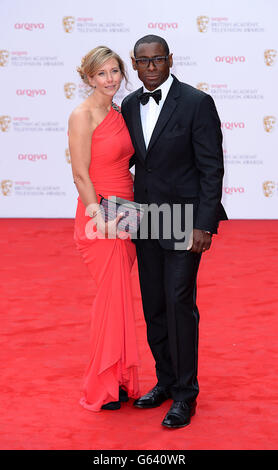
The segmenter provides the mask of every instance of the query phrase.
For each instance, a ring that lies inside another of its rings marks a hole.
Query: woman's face
[[[113,57],[102,64],[101,66],[93,77],[89,77],[89,81],[90,85],[94,87],[94,89],[100,93],[104,94],[107,96],[113,96],[117,92],[120,87],[122,79],[123,78],[120,69],[118,61]]]

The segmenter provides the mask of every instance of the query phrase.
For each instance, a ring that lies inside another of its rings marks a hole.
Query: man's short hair
[[[161,37],[156,35],[147,35],[136,41],[134,48],[134,57],[136,57],[136,53],[138,48],[140,44],[143,44],[158,43],[162,45],[165,51],[165,55],[168,55],[169,53],[169,47],[167,43],[164,38]]]

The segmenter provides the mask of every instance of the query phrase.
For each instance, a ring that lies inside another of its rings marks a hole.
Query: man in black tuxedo
[[[190,250],[177,244],[172,230],[170,240],[163,237],[160,223],[156,238],[150,235],[147,239],[136,239],[136,246],[143,307],[147,328],[148,342],[156,363],[157,384],[150,392],[135,401],[134,405],[139,408],[152,408],[160,405],[170,397],[174,400],[162,423],[165,427],[176,428],[188,425],[196,407],[196,400],[199,390],[197,377],[198,338],[199,313],[196,304],[196,280],[201,254],[210,248],[212,237],[217,231],[219,220],[228,218],[221,204],[223,170],[222,136],[220,122],[213,100],[209,95],[180,81],[170,73],[173,59],[165,40],[159,36],[149,35],[138,40],[134,48],[133,66],[144,86],[126,97],[122,104],[122,113],[128,127],[135,151],[130,163],[135,165],[134,197],[136,202],[147,204],[180,204],[182,208],[187,204],[193,204],[193,244]]]

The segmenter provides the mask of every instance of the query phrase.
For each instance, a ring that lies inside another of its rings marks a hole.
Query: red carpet
[[[278,254],[278,221],[230,221],[223,223],[210,251],[203,256],[198,279],[198,303],[201,317],[200,326],[199,378],[200,386],[197,413],[188,427],[178,430],[163,429],[160,423],[171,404],[170,400],[155,410],[135,410],[130,402],[117,411],[94,413],[84,410],[79,404],[81,380],[87,361],[89,314],[95,291],[88,278],[86,268],[73,245],[73,220],[2,219],[0,248],[1,256],[1,346],[0,355],[2,368],[0,390],[2,408],[2,421],[0,433],[0,449],[170,449],[175,450],[212,449],[278,449],[278,397],[277,388],[278,366],[278,285],[277,276]],[[142,393],[148,391],[155,383],[153,361],[146,342],[139,292],[136,265],[133,274],[134,295],[141,360],[140,380]]]

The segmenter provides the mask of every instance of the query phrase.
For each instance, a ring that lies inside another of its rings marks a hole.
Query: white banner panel
[[[72,178],[67,138],[67,124],[70,113],[86,96],[86,91],[76,71],[82,56],[97,45],[107,45],[120,54],[127,65],[130,79],[129,92],[123,85],[114,100],[120,105],[124,96],[141,85],[132,69],[129,56],[135,41],[146,34],[160,35],[167,40],[174,58],[173,72],[179,79],[203,90],[213,96],[221,119],[224,138],[225,175],[223,189],[223,203],[230,218],[277,218],[278,196],[277,150],[278,146],[277,55],[278,48],[277,33],[278,2],[274,0],[235,1],[231,2],[199,0],[192,2],[173,0],[141,1],[138,6],[130,0],[95,2],[88,0],[60,0],[54,3],[31,0],[1,0],[0,59],[1,94],[0,107],[0,143],[1,147],[0,170],[0,217],[75,217],[77,193]]]

